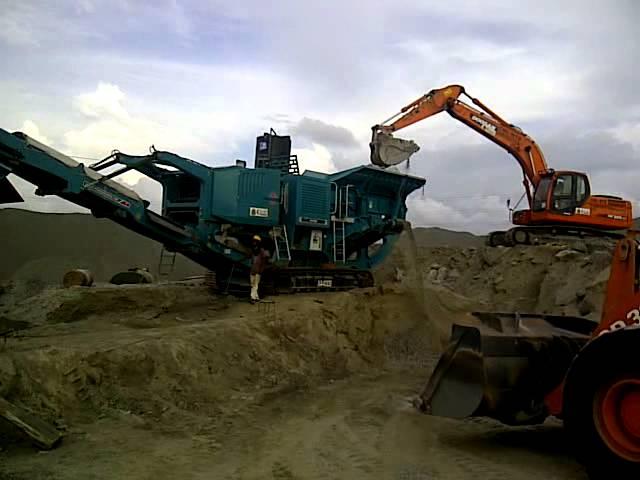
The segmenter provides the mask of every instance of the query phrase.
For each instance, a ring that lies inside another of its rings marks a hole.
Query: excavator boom
[[[453,117],[500,146],[512,154],[520,165],[526,178],[533,186],[537,185],[542,175],[550,173],[542,152],[533,139],[516,126],[510,124],[479,100],[467,95],[463,86],[451,85],[446,87],[433,90],[402,108],[400,112],[381,124],[372,127],[373,132],[371,144],[371,160],[374,164],[385,167],[396,165],[409,159],[418,149],[414,142],[396,138],[390,135],[394,132],[444,111]],[[473,107],[459,100],[462,95],[466,95],[477,108]]]

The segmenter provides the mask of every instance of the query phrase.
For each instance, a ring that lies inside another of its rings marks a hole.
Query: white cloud
[[[80,156],[103,158],[116,148],[126,153],[138,155],[146,154],[151,144],[156,144],[159,149],[181,151],[188,147],[193,150],[204,150],[207,144],[191,132],[188,125],[179,126],[174,124],[170,126],[139,116],[131,115],[125,107],[126,96],[116,84],[100,83],[95,91],[79,95],[74,99],[73,106],[85,116],[87,122],[83,127],[67,131],[64,135],[64,143],[68,151]]]
[[[116,85],[100,82],[95,91],[77,96],[74,100],[74,106],[83,114],[89,117],[94,117],[98,118],[107,115],[125,121],[129,119],[129,116],[122,104],[125,98],[125,95],[120,88]]]
[[[138,178],[130,177],[126,183],[130,185],[133,190],[142,198],[150,202],[149,209],[157,213],[161,213],[162,201],[162,185],[149,177],[140,174]]]
[[[41,142],[45,144],[51,144],[50,140],[43,134],[41,133],[40,129],[36,123],[30,120],[25,120],[22,125],[22,127],[18,130],[24,133],[36,140]]]
[[[308,170],[326,173],[332,173],[337,170],[332,158],[331,154],[327,148],[320,144],[312,143],[311,148],[293,148],[291,153],[298,156],[301,173]]]
[[[630,143],[636,150],[640,151],[640,122],[626,122],[610,130],[614,137],[620,141]]]
[[[483,234],[489,231],[505,229],[509,227],[508,213],[505,204],[499,196],[491,195],[464,196],[436,199],[416,191],[407,200],[408,218],[415,226],[432,226],[467,231],[478,234]]]

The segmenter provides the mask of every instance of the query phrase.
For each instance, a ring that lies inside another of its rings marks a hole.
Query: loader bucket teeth
[[[442,355],[422,394],[418,403],[424,412],[432,415],[459,418],[478,416],[490,417],[510,425],[541,423],[548,415],[544,398],[561,384],[574,356],[588,340],[597,323],[582,318],[545,315],[473,312],[480,324],[472,326],[453,325],[450,344]]]
[[[387,167],[397,165],[406,161],[421,148],[413,141],[396,138],[389,134],[383,133],[377,133],[370,144],[371,152],[371,163],[378,166]]]

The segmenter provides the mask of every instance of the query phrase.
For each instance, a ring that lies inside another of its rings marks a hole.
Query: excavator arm
[[[446,87],[433,90],[402,108],[400,112],[378,125],[372,127],[373,132],[371,144],[371,162],[379,166],[387,167],[407,161],[419,148],[414,142],[393,137],[392,133],[439,113],[445,111],[458,120],[511,153],[522,168],[525,179],[525,186],[530,201],[530,193],[529,182],[534,188],[542,176],[550,172],[542,152],[534,140],[515,126],[507,122],[476,98],[470,97],[461,85],[451,85]],[[477,108],[472,107],[458,99],[463,95],[467,96]]]

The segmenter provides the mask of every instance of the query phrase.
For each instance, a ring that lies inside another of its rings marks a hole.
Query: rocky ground
[[[428,378],[453,322],[468,320],[473,309],[579,314],[597,319],[611,251],[611,243],[566,241],[541,246],[490,249],[480,246],[449,247],[422,245],[406,234],[390,260],[376,274],[378,287],[342,293],[280,296],[255,306],[233,297],[214,296],[198,285],[178,284],[60,289],[52,286],[26,297],[19,281],[5,282],[0,299],[0,395],[54,424],[66,435],[58,449],[40,453],[8,426],[0,423],[0,479],[182,478],[277,479],[525,479],[534,478],[581,479],[585,476],[568,451],[561,425],[550,421],[539,427],[509,428],[487,420],[454,421],[421,415],[410,404]]]

